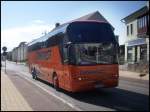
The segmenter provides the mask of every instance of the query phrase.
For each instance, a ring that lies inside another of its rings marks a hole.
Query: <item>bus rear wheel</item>
[[[53,84],[54,88],[58,91],[59,90],[58,79],[57,75],[55,74],[53,77]]]

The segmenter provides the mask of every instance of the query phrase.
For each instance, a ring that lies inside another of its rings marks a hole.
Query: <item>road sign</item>
[[[6,56],[7,54],[7,52],[3,52],[3,56]]]
[[[6,61],[7,51],[6,53],[7,47],[5,45],[2,49],[3,51],[3,55],[5,58],[5,74],[6,72]]]
[[[4,46],[2,49],[4,52],[7,50],[7,47]]]

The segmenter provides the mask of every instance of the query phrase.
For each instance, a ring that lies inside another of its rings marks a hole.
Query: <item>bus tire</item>
[[[58,92],[59,90],[58,78],[56,74],[57,73],[54,73],[53,78],[53,86]]]

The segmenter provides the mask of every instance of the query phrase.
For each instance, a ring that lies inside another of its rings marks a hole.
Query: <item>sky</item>
[[[61,24],[80,17],[92,12],[97,11],[99,11],[112,25],[115,29],[114,33],[116,34],[114,35],[119,35],[119,44],[121,45],[125,43],[126,35],[126,29],[125,24],[121,22],[121,18],[122,19],[137,10],[144,6],[145,6],[147,1],[61,1],[10,1],[1,1],[1,47],[6,46],[10,52],[13,48],[18,46],[20,42],[24,41],[29,42],[45,34],[43,33],[45,32],[49,32],[55,27],[55,23],[59,22]]]

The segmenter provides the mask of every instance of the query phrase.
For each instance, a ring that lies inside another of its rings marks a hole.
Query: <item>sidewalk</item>
[[[31,108],[23,97],[14,85],[6,74],[1,70],[1,111],[32,111],[32,109]]]
[[[142,77],[138,76],[140,75],[140,73],[127,71],[123,70],[119,70],[119,76],[130,78],[138,79],[145,80],[149,80],[149,74],[146,74],[146,75]]]
[[[13,61],[8,61],[7,59],[6,64],[7,62],[16,64],[21,65],[27,66],[27,63],[23,62],[17,62],[17,63]]]

